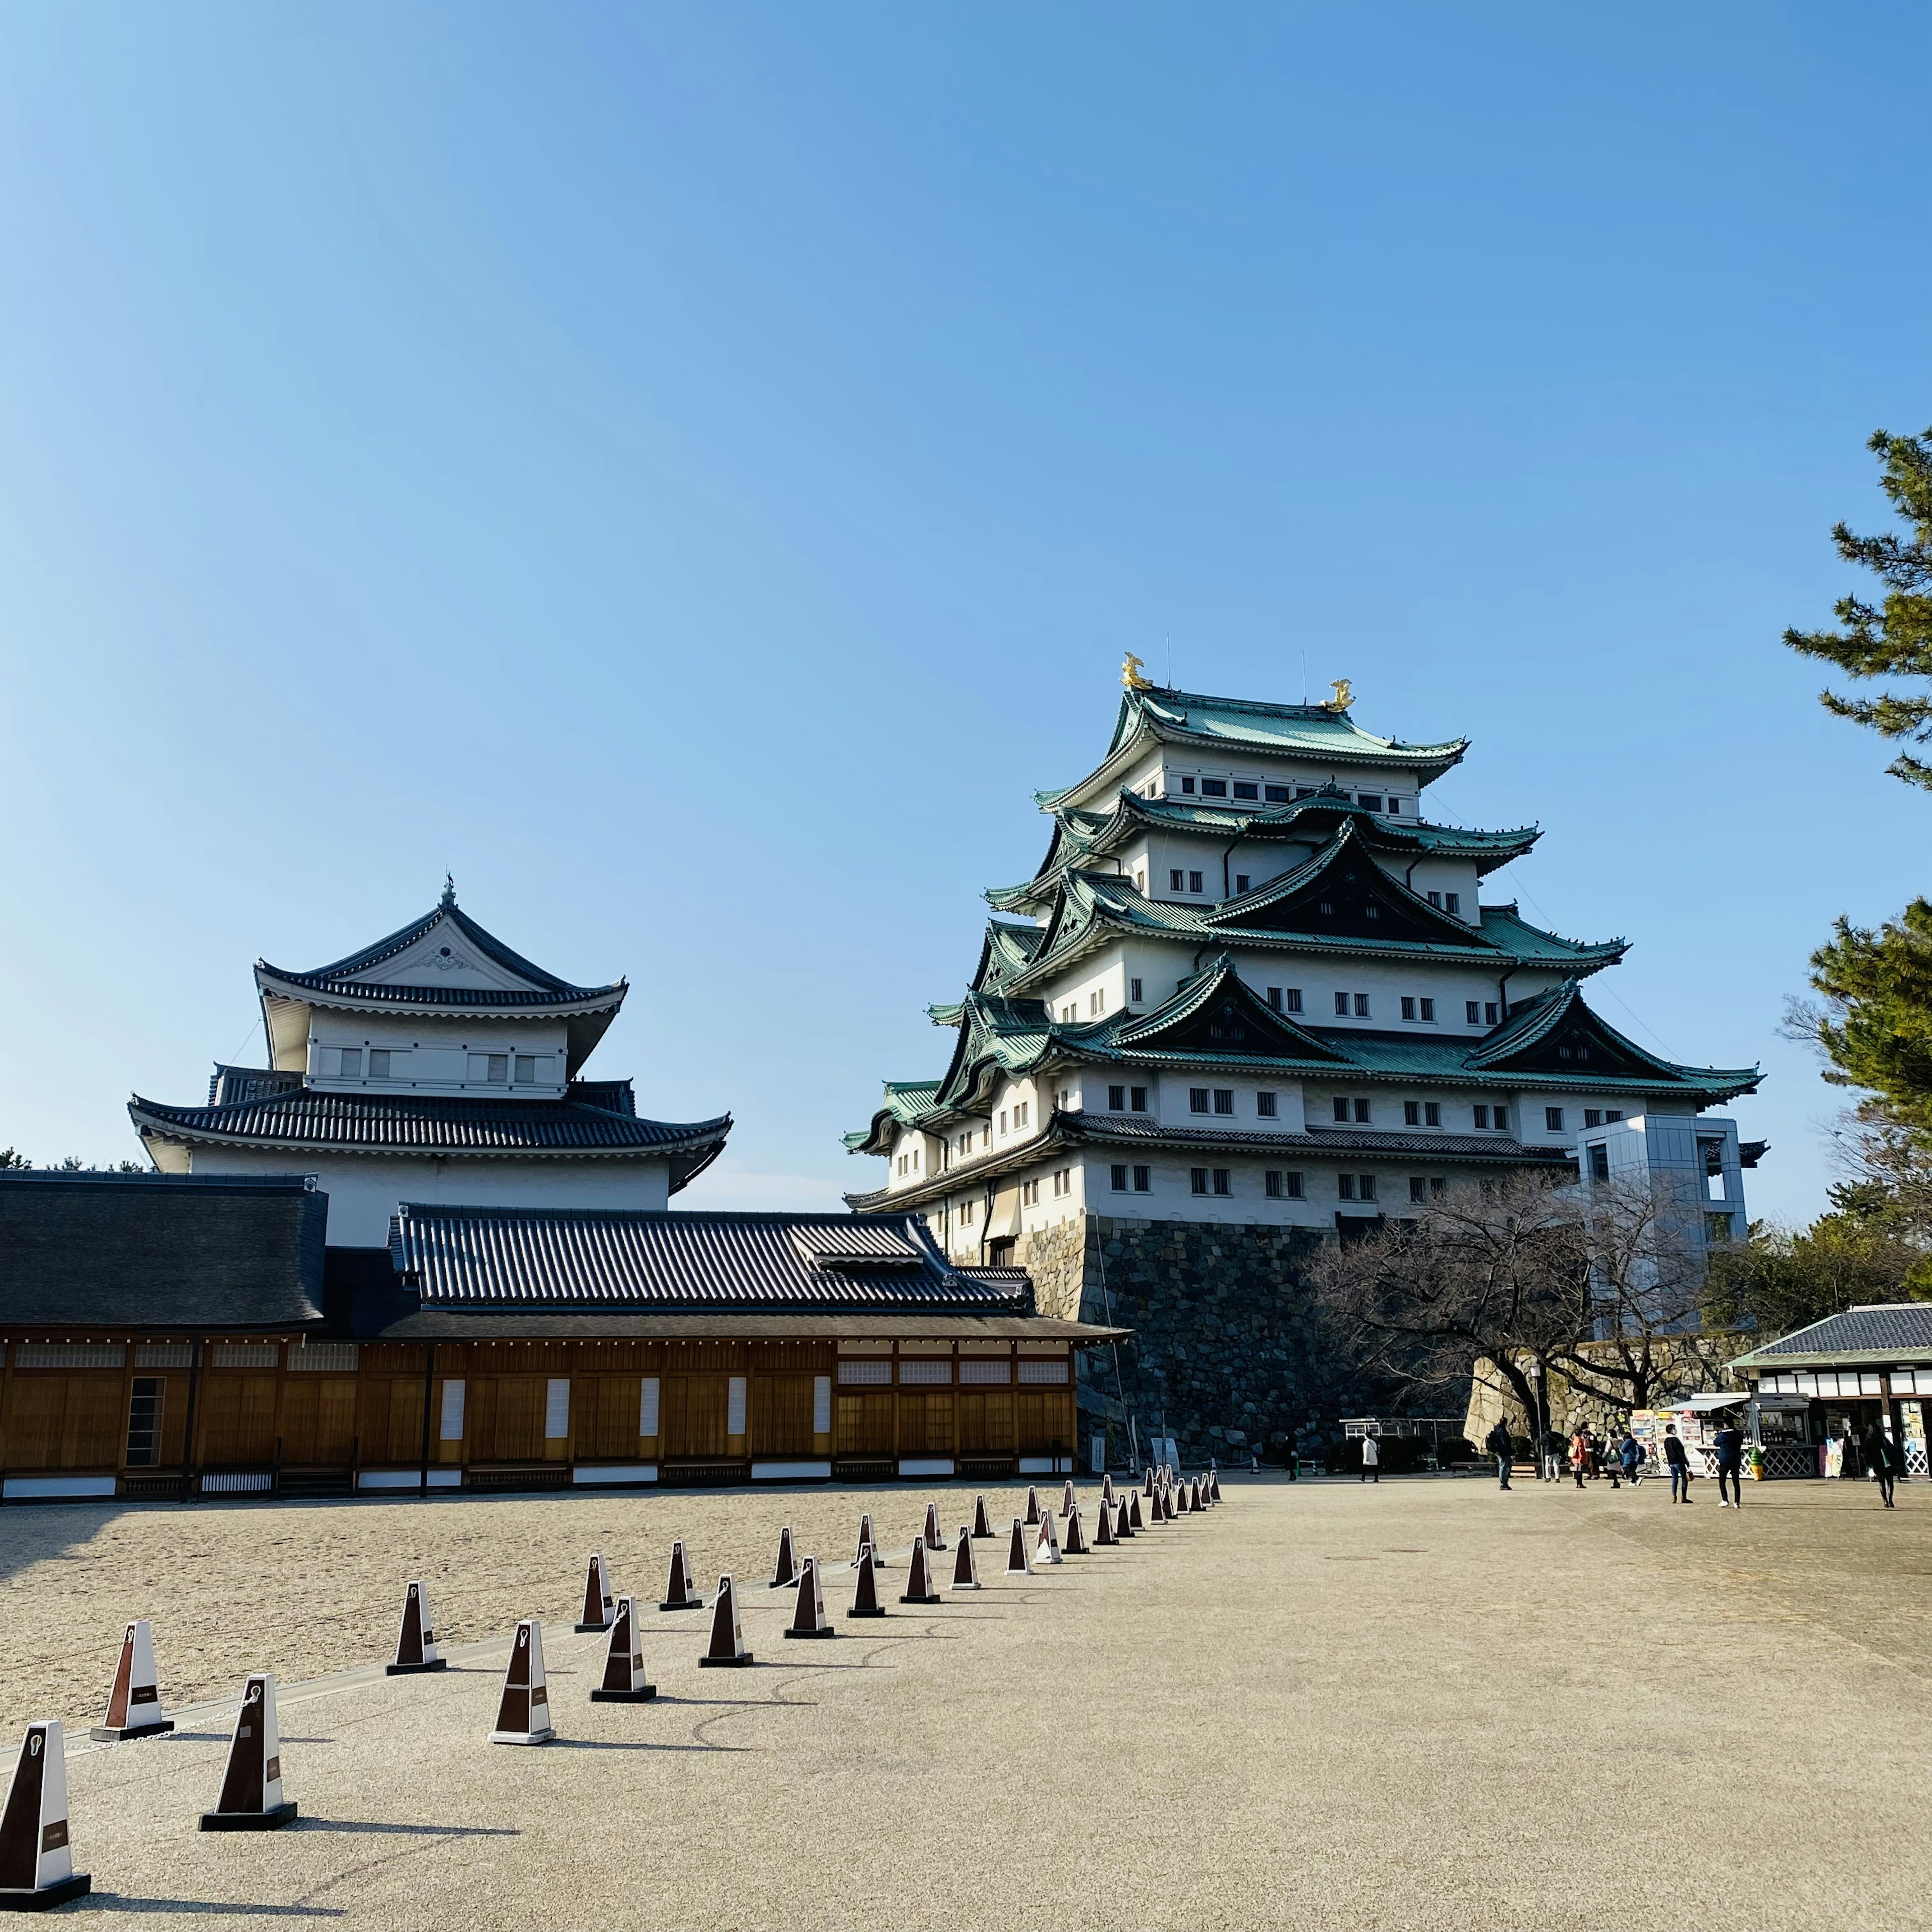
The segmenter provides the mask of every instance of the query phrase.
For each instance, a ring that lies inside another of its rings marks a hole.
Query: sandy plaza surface
[[[340,1920],[371,1927],[911,1927],[1563,1928],[1922,1924],[1932,1880],[1923,1821],[1926,1737],[1932,1734],[1932,1492],[1909,1484],[1888,1514],[1864,1484],[1760,1484],[1742,1512],[1670,1506],[1659,1483],[1636,1492],[1445,1479],[1312,1484],[1231,1477],[1225,1505],[1028,1580],[1002,1577],[1003,1545],[980,1544],[982,1592],[903,1609],[904,1558],[928,1492],[892,1490],[154,1509],[10,1508],[0,1514],[7,1718],[67,1718],[74,1849],[96,1889],[61,1918]],[[274,1834],[204,1837],[244,1670],[278,1672],[286,1780],[302,1821]],[[640,1596],[654,1703],[591,1704],[604,1640],[572,1634],[584,1554],[597,1546]],[[124,1618],[152,1617],[174,1736],[112,1746],[89,1744]],[[706,1592],[725,1566],[742,1579],[750,1670],[700,1670],[707,1616],[656,1611],[670,1538],[689,1540]],[[486,1743],[514,1618],[543,1617],[557,1741],[533,1750]],[[834,1642],[784,1641],[792,1593],[764,1588],[783,1521],[830,1558]],[[383,1676],[404,1580],[424,1576],[454,1667],[434,1678]],[[866,1508],[896,1550],[881,1622],[847,1622],[852,1534]],[[939,1488],[949,1538],[970,1510],[969,1490]]]

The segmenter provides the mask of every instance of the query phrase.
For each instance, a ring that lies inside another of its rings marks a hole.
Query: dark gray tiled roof
[[[1910,1357],[1932,1354],[1932,1302],[1858,1307],[1826,1318],[1752,1351],[1750,1358],[1863,1356],[1893,1353]]]
[[[135,1096],[128,1107],[137,1130],[173,1138],[263,1144],[290,1148],[498,1154],[630,1150],[670,1153],[722,1145],[732,1124],[730,1115],[700,1123],[676,1124],[651,1120],[578,1100],[479,1099],[323,1092],[302,1089],[226,1106],[176,1108]],[[608,1090],[627,1083],[586,1083]]]
[[[491,1306],[526,1312],[584,1310],[797,1311],[802,1312],[1020,1312],[1025,1301],[1024,1278],[1002,1270],[989,1278],[951,1267],[937,1251],[920,1216],[906,1214],[858,1220],[844,1215],[516,1209],[406,1203],[392,1224],[391,1253],[397,1270],[418,1287],[424,1312]],[[917,1268],[838,1268],[835,1258],[807,1261],[799,1238],[857,1226],[904,1241],[921,1259]]]
[[[301,1179],[44,1174],[0,1172],[0,1322],[11,1329],[66,1326],[140,1328],[279,1329],[321,1320],[327,1198]]]

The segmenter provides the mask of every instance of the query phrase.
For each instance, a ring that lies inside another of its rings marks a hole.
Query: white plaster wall
[[[318,1155],[199,1148],[191,1150],[191,1172],[244,1174],[312,1173],[329,1198],[326,1239],[331,1246],[376,1246],[387,1244],[389,1218],[404,1200],[454,1204],[662,1210],[669,1204],[669,1163],[661,1160],[524,1161],[482,1159],[465,1160]]]
[[[471,1016],[454,1019],[359,1013],[311,1008],[307,1066],[308,1084],[319,1090],[444,1095],[517,1094],[524,1097],[560,1096],[566,1090],[567,1028],[560,1019],[484,1020]],[[547,1064],[550,1077],[531,1082],[502,1084],[469,1078],[468,1055],[472,1053],[509,1053],[514,1077],[515,1055],[530,1054]],[[368,1052],[383,1048],[398,1056],[392,1078],[379,1081],[367,1077]],[[338,1072],[337,1052],[345,1046],[363,1050],[363,1076],[344,1080]]]

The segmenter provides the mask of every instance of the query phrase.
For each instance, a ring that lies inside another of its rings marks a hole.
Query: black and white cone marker
[[[926,1548],[929,1551],[942,1552],[946,1548],[939,1525],[936,1503],[928,1502],[922,1540]]]
[[[28,1726],[3,1814],[0,1812],[0,1912],[46,1910],[90,1892],[91,1876],[73,1870],[70,1841],[63,1727],[58,1720],[37,1721]]]
[[[734,1579],[728,1574],[719,1578],[708,1649],[698,1661],[703,1667],[729,1667],[750,1666],[754,1661],[753,1654],[745,1646],[736,1606]]]
[[[580,1618],[575,1628],[578,1634],[604,1631],[611,1628],[615,1616],[615,1604],[604,1558],[601,1553],[592,1553],[590,1558]]]
[[[1210,1472],[1209,1480],[1210,1490],[1212,1501],[1217,1504],[1222,1500],[1218,1477],[1218,1470]]]
[[[1072,1505],[1066,1513],[1066,1531],[1064,1550],[1066,1556],[1083,1556],[1090,1552],[1084,1534],[1078,1503]]]
[[[296,1820],[298,1807],[284,1796],[274,1676],[266,1672],[251,1674],[247,1681],[216,1809],[201,1814],[200,1829],[204,1832],[266,1831],[278,1828]]]
[[[1057,1526],[1057,1520],[1050,1510],[1043,1514],[1039,1528],[1039,1534],[1034,1554],[1035,1562],[1050,1566],[1060,1565],[1063,1561]]]
[[[878,1601],[874,1559],[870,1544],[861,1546],[857,1564],[858,1573],[853,1603],[848,1614],[852,1618],[874,1618],[885,1617],[889,1612]]]
[[[1123,1541],[1131,1538],[1134,1534],[1130,1520],[1131,1510],[1129,1496],[1124,1495],[1117,1498],[1115,1507],[1116,1516],[1114,1533],[1117,1540]]]
[[[950,1588],[956,1590],[977,1590],[982,1588],[977,1576],[971,1534],[968,1527],[962,1525],[956,1546],[956,1562]]]
[[[1140,1510],[1140,1492],[1137,1490],[1130,1494],[1126,1507],[1129,1534],[1148,1527]]]
[[[412,1580],[406,1586],[394,1660],[386,1666],[386,1675],[411,1674],[444,1670],[448,1665],[440,1655],[425,1586],[419,1580]]]
[[[794,1586],[799,1581],[800,1571],[794,1548],[793,1532],[789,1525],[782,1527],[774,1574],[768,1587],[773,1589]]]
[[[1070,1479],[1066,1482],[1059,1513],[1063,1518],[1070,1516],[1076,1507],[1074,1486]]]
[[[1024,1526],[1022,1519],[1016,1518],[1013,1521],[1005,1574],[1009,1576],[1033,1574],[1028,1551]]]
[[[1036,1487],[1029,1485],[1028,1492],[1027,1509],[1024,1520],[1028,1527],[1036,1526],[1041,1520],[1041,1514]]]
[[[943,1600],[940,1594],[932,1586],[925,1541],[916,1539],[912,1546],[908,1590],[899,1598],[902,1604],[919,1605],[936,1604]]]
[[[670,1557],[666,1598],[658,1606],[661,1612],[704,1608],[704,1600],[692,1588],[692,1579],[684,1544],[680,1539],[674,1543]]]
[[[975,1540],[991,1540],[993,1536],[988,1516],[985,1497],[983,1494],[976,1496],[974,1517],[970,1534]]]
[[[1104,1497],[1096,1505],[1096,1523],[1093,1547],[1096,1549],[1115,1546],[1118,1540],[1113,1528],[1113,1508]]]
[[[489,1742],[497,1744],[535,1746],[547,1742],[555,1735],[550,1721],[540,1624],[536,1619],[525,1619],[518,1624],[504,1680],[495,1726],[489,1734]]]
[[[1116,1498],[1110,1472],[1103,1472],[1101,1493],[1101,1501],[1105,1504],[1112,1504]]]
[[[634,1598],[627,1595],[616,1600],[602,1682],[588,1694],[592,1702],[640,1702],[656,1698],[657,1689],[646,1680],[641,1651],[638,1604]]]
[[[172,1732],[175,1724],[165,1718],[159,1696],[150,1622],[143,1618],[129,1623],[126,1627],[105,1715],[100,1724],[91,1727],[91,1738],[100,1742],[114,1742]]]
[[[872,1516],[868,1511],[862,1514],[856,1548],[850,1568],[856,1571],[861,1566],[865,1552],[868,1547],[876,1549],[876,1541]],[[878,1568],[878,1558],[875,1553],[874,1562]]]
[[[788,1639],[832,1638],[838,1634],[828,1620],[824,1607],[819,1560],[815,1557],[806,1558],[797,1591],[794,1617],[783,1634]]]

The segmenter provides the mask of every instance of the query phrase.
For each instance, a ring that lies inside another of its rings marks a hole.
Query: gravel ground
[[[589,1704],[601,1642],[570,1634],[584,1552],[600,1544],[621,1586],[656,1592],[670,1534],[688,1532],[706,1580],[728,1563],[764,1582],[780,1520],[842,1558],[862,1507],[894,1541],[910,1540],[926,1498],[906,1490],[158,1511],[0,1513],[12,1573],[4,1682],[19,1708],[22,1672],[87,1718],[123,1616],[139,1607],[155,1618],[166,1694],[176,1703],[265,1662],[281,1676],[284,1764],[302,1823],[268,1837],[202,1838],[194,1820],[218,1785],[227,1715],[185,1710],[176,1738],[105,1748],[70,1741],[74,1846],[97,1889],[71,1916],[340,1918],[373,1927],[569,1928],[676,1921],[682,1931],[884,1921],[905,1928],[1292,1928],[1619,1932],[1705,1920],[1777,1928],[1927,1922],[1923,1763],[1932,1714],[1932,1493],[1912,1485],[1888,1514],[1864,1484],[1762,1485],[1743,1513],[1670,1507],[1658,1484],[1633,1494],[1426,1479],[1364,1486],[1229,1479],[1227,1506],[1037,1577],[951,1599],[871,1625],[844,1622],[844,1576],[827,1598],[842,1638],[824,1646],[783,1642],[788,1593],[747,1592],[752,1671],[699,1671],[704,1617],[648,1614],[645,1653],[661,1698],[641,1707]],[[363,1668],[303,1687],[296,1679],[386,1650],[400,1580],[421,1571],[456,1640],[491,1643],[441,1677],[388,1680]],[[544,1614],[558,1742],[524,1751],[486,1744],[510,1619]]]

